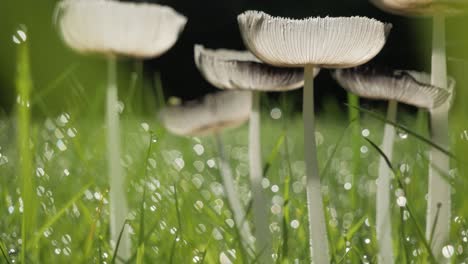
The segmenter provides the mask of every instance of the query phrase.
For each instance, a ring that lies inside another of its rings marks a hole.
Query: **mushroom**
[[[240,51],[220,49],[221,50],[213,50],[207,49],[200,45],[196,45],[194,49],[196,65],[206,80],[219,89],[234,90],[236,89],[250,91],[252,94],[252,111],[250,116],[249,131],[250,178],[252,194],[252,210],[253,214],[255,235],[257,243],[257,251],[262,253],[260,257],[264,262],[271,262],[265,258],[271,255],[272,247],[268,221],[268,217],[269,207],[264,205],[268,204],[261,185],[264,176],[262,172],[261,146],[260,125],[260,92],[271,91],[285,91],[297,89],[303,86],[304,80],[303,68],[282,68],[276,67],[263,63],[248,51]],[[319,69],[315,67],[314,76],[318,74]]]
[[[431,83],[436,86],[446,88],[448,87],[447,74],[445,31],[445,16],[458,14],[464,12],[468,6],[468,2],[464,1],[413,0],[371,0],[375,5],[385,11],[396,14],[407,16],[433,16],[433,21]],[[429,179],[428,202],[426,220],[426,239],[431,240],[431,233],[435,233],[431,247],[436,256],[441,257],[444,244],[449,237],[451,207],[450,209],[451,191],[450,185],[443,178],[439,172],[448,173],[450,169],[450,161],[448,157],[436,148],[432,148],[430,156],[432,166],[429,166]],[[437,111],[434,111],[431,116],[431,132],[435,143],[447,150],[449,146],[448,116],[449,108],[441,108]],[[434,228],[434,219],[439,216],[436,226]],[[439,210],[439,204],[443,205]]]
[[[232,174],[224,149],[221,137],[221,132],[226,129],[238,127],[247,121],[251,112],[251,93],[240,91],[224,91],[213,94],[208,94],[198,101],[192,101],[180,106],[169,106],[163,109],[160,114],[161,121],[167,130],[177,135],[186,136],[201,136],[214,135],[219,154],[220,166],[220,171],[228,202],[233,213],[235,222],[241,236],[244,246],[248,249],[250,245],[251,232],[248,224],[245,220],[245,213],[239,196],[235,189],[235,183]]]
[[[373,67],[365,66],[349,69],[342,69],[333,71],[332,74],[339,84],[348,91],[365,98],[385,100],[389,101],[387,113],[387,120],[395,123],[397,112],[397,104],[400,102],[408,104],[431,111],[440,107],[449,100],[451,92],[443,88],[434,86],[428,83],[428,75],[423,73],[401,70],[394,71],[384,70]],[[377,181],[378,191],[376,195],[376,226],[377,240],[380,244],[378,258],[380,263],[394,263],[393,249],[392,245],[391,216],[390,188],[391,178],[391,171],[383,157],[380,158],[378,177]],[[390,124],[385,124],[382,148],[383,153],[391,160],[392,158],[395,133],[395,128]]]
[[[391,26],[376,20],[363,17],[340,17],[310,18],[299,20],[275,17],[256,11],[248,11],[238,16],[240,30],[245,44],[252,53],[261,60],[271,65],[286,67],[304,67],[305,79],[303,99],[304,137],[307,184],[307,194],[309,217],[310,249],[314,263],[330,263],[330,258],[323,203],[321,195],[321,187],[315,141],[313,86],[314,67],[329,68],[342,68],[351,67],[363,64],[377,55],[384,45]]]
[[[124,226],[128,211],[125,195],[124,177],[120,162],[120,132],[118,107],[117,70],[117,57],[123,56],[142,59],[158,57],[173,46],[186,23],[186,18],[169,7],[153,4],[121,2],[112,0],[95,0],[91,1],[73,0],[63,0],[57,4],[55,11],[55,22],[65,43],[72,49],[81,53],[92,53],[104,55],[107,59],[108,65],[108,77],[106,117],[107,127],[108,171],[110,179],[110,216],[111,242],[116,243],[119,237],[120,229]],[[124,231],[120,243],[119,256],[125,260],[130,256],[130,239],[128,231]]]

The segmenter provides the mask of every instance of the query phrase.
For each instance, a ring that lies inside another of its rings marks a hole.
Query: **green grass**
[[[99,80],[90,88],[74,75],[82,67],[73,65],[55,79],[45,93],[31,92],[32,107],[0,117],[0,263],[26,262],[33,263],[110,263],[116,255],[108,243],[108,193],[104,117],[104,80]],[[159,108],[164,101],[157,99],[149,89],[153,80],[144,82],[122,70],[120,92],[123,103],[122,122],[122,161],[127,177],[127,195],[132,213],[128,221],[132,231],[133,251],[132,263],[218,263],[222,254],[235,263],[251,263],[255,260],[243,250],[227,203],[222,193],[222,185],[217,165],[217,153],[213,138],[183,138],[172,135],[164,130],[151,110]],[[380,155],[378,147],[381,141],[384,122],[382,115],[384,109],[363,106],[359,131],[370,131],[367,141],[356,137],[356,125],[349,123],[346,106],[337,106],[329,97],[318,115],[317,134],[319,163],[324,187],[323,191],[333,260],[337,263],[375,263],[378,247],[375,237],[374,219],[377,170]],[[290,97],[282,96],[282,100],[263,100],[262,138],[264,169],[268,180],[264,181],[265,190],[271,202],[266,205],[271,208],[270,221],[276,263],[309,263],[303,153],[302,119],[300,115],[291,111]],[[427,115],[421,112],[417,115],[402,108],[398,118],[398,130],[394,158],[389,165],[397,171],[393,193],[405,194],[407,205],[399,208],[394,197],[392,221],[395,253],[398,263],[423,263],[429,261],[428,243],[423,236],[426,200],[428,162],[427,153],[431,143],[427,141]],[[461,166],[448,175],[454,187],[452,234],[448,244],[454,247],[452,263],[468,262],[468,234],[466,194],[466,170],[463,163],[468,137],[463,137],[466,127],[465,115],[458,113],[459,119],[454,119],[454,152]],[[229,158],[246,210],[249,206],[247,129],[245,125],[223,134]],[[47,94],[65,88],[70,89],[70,95],[60,102],[63,111],[57,114],[47,111]],[[31,89],[30,72],[18,70],[18,93]],[[20,51],[18,65],[23,69],[29,63],[25,51]],[[282,110],[282,117],[274,120],[269,114],[276,106]],[[156,74],[157,94],[162,95],[160,76]],[[81,89],[97,91],[93,97],[86,96]],[[37,117],[28,120],[28,111]],[[24,148],[24,142],[30,142],[29,150]],[[358,157],[354,155],[356,148],[360,153]],[[252,221],[250,212],[247,221]],[[141,71],[138,64],[135,71]]]

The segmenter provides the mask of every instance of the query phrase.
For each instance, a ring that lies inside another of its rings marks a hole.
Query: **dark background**
[[[163,86],[166,97],[175,96],[184,99],[191,99],[208,92],[216,91],[200,75],[193,61],[193,45],[198,43],[210,48],[244,49],[237,25],[237,15],[246,10],[262,10],[272,15],[297,18],[316,16],[365,16],[392,23],[393,27],[386,46],[373,62],[384,66],[397,68],[430,71],[431,33],[431,18],[410,18],[392,15],[379,10],[368,1],[360,0],[328,0],[324,1],[304,0],[244,0],[230,1],[208,0],[165,0],[156,2],[171,6],[179,12],[188,17],[188,22],[176,45],[161,57],[143,62],[147,80],[151,80],[155,71],[161,72]],[[28,41],[30,41],[35,94],[46,89],[69,67],[78,64],[77,77],[91,96],[96,88],[105,83],[104,64],[102,59],[97,56],[82,56],[66,48],[60,39],[52,22],[53,9],[57,1],[45,0],[0,0],[0,106],[6,112],[10,112],[14,101],[15,46],[11,40],[12,34],[21,23],[28,27]],[[465,65],[464,53],[466,49],[459,49],[460,46],[466,47],[466,17],[457,17],[448,19],[448,41],[449,65]],[[347,96],[331,78],[326,70],[317,77],[316,99],[320,107],[323,98],[337,98],[340,104]],[[48,93],[50,107],[54,106],[61,108],[60,102],[68,96],[67,82]],[[301,90],[288,93],[300,106]],[[133,70],[133,62],[128,59],[119,64]]]

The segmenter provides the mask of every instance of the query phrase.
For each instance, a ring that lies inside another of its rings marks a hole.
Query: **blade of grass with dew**
[[[44,99],[49,93],[53,91],[65,80],[69,77],[71,73],[72,73],[79,67],[79,63],[74,63],[66,68],[66,69],[53,80],[48,84],[44,88],[34,95],[31,101],[31,106],[35,106],[38,102]]]
[[[367,218],[367,216],[364,216],[355,224],[349,228],[349,229],[344,236],[341,237],[336,246],[337,248],[341,248],[345,247],[346,241],[348,241],[352,239],[357,232],[358,232],[365,222]]]
[[[431,140],[424,137],[415,132],[395,122],[392,122],[383,117],[378,114],[366,109],[361,108],[357,108],[362,112],[367,114],[371,117],[382,122],[390,124],[399,129],[404,131],[409,134],[413,136],[419,140],[435,148],[453,159],[457,160],[457,158],[455,155],[434,143]],[[351,107],[353,106],[349,106],[347,107]]]
[[[406,237],[407,237],[405,229],[404,210],[401,206],[400,209],[400,235],[402,239],[400,241],[400,252],[404,252],[399,254],[403,257],[404,257],[404,261],[401,261],[401,263],[408,263],[410,260],[409,254],[406,246],[405,245]]]
[[[126,219],[120,230],[118,238],[116,242],[116,245],[114,250],[113,255],[111,262],[113,264],[115,264],[117,259],[119,258],[117,253],[118,253],[119,248],[123,234],[125,230],[126,225],[128,224],[128,220]]]
[[[426,241],[425,235],[415,218],[412,210],[408,203],[406,203],[405,208],[409,213],[409,217],[412,221],[414,225],[418,235],[425,248],[428,253],[430,259],[432,263],[437,263],[436,259],[432,252],[431,248],[427,240]],[[397,179],[397,182],[400,188],[406,193],[406,189],[401,181],[399,171],[395,170],[392,164],[388,158],[378,146],[368,138],[364,138],[385,160],[390,169],[392,170],[394,174]]]
[[[148,170],[147,168],[150,155],[152,147],[153,139],[153,135],[150,131],[149,144],[144,164],[144,168],[145,172],[144,171],[143,190],[143,194],[141,203],[140,208],[140,228],[138,241],[137,258],[136,263],[139,264],[143,263],[145,248],[144,238],[145,234],[145,206],[146,194],[147,186],[146,188],[148,174]]]
[[[104,205],[104,196],[102,196],[99,202],[99,206],[96,209],[96,214],[93,221],[91,225],[91,227],[86,240],[84,248],[85,248],[84,255],[84,259],[89,259],[89,255],[94,242],[94,238],[96,233],[97,226],[97,222],[101,219],[102,209]]]
[[[5,263],[9,264],[12,263],[12,262],[9,256],[8,251],[5,245],[1,239],[0,240],[0,250],[2,254],[3,258],[5,262]]]
[[[343,131],[335,145],[332,152],[326,161],[324,168],[321,170],[320,174],[322,178],[328,173],[328,170],[332,160],[336,153],[343,140],[347,133],[349,128],[351,127],[352,122],[356,122],[354,121],[350,122]]]
[[[23,205],[23,209],[21,233],[21,237],[22,241],[21,245],[20,260],[21,263],[26,263],[26,250],[29,245],[31,232],[34,228],[32,219],[35,214],[36,206],[34,206],[35,201],[33,196],[34,192],[34,180],[32,172],[33,162],[33,156],[29,146],[31,129],[30,126],[30,95],[32,88],[32,81],[30,65],[29,46],[27,42],[18,44],[17,51],[16,87],[17,97],[17,103],[16,107],[17,113],[17,138],[19,167],[18,178],[22,180],[21,194]]]
[[[285,135],[284,134],[280,136],[276,142],[275,146],[268,157],[266,164],[264,166],[263,171],[263,175],[266,175],[274,161],[275,161],[278,153],[280,149],[283,144],[285,139]]]
[[[283,197],[284,201],[283,210],[283,217],[282,221],[283,223],[282,242],[282,246],[281,253],[283,261],[282,263],[286,264],[290,262],[288,260],[289,252],[288,254],[289,248],[288,240],[289,238],[289,227],[288,225],[290,221],[290,214],[289,210],[290,210],[289,204],[290,200],[290,183],[291,179],[292,169],[290,165],[289,151],[289,147],[287,142],[287,138],[285,138],[284,149],[284,153],[287,170],[287,173],[284,182],[284,188]]]
[[[28,248],[34,245],[37,245],[42,237],[44,232],[49,228],[54,225],[54,223],[58,221],[66,212],[68,209],[72,207],[74,203],[84,195],[85,191],[93,185],[93,183],[89,183],[85,186],[66,203],[60,210],[43,225],[42,225],[31,239],[32,243],[28,245],[27,249]]]

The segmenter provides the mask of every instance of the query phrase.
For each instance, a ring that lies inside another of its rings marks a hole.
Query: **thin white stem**
[[[249,147],[250,169],[250,175],[252,198],[252,209],[255,233],[257,254],[260,253],[259,263],[267,263],[271,262],[271,254],[272,250],[271,237],[269,229],[269,219],[268,215],[269,203],[264,194],[262,187],[263,174],[262,169],[261,147],[260,124],[260,96],[259,92],[253,91],[252,98],[252,111],[250,116],[249,129]]]
[[[233,214],[236,225],[240,233],[242,243],[247,251],[248,253],[250,248],[253,248],[251,239],[252,235],[248,222],[245,218],[245,213],[244,208],[242,205],[241,200],[235,187],[235,182],[232,174],[232,170],[227,159],[224,149],[224,146],[220,135],[216,133],[215,137],[220,159],[220,171],[222,178],[227,199]]]
[[[107,98],[106,111],[107,133],[107,143],[108,169],[110,185],[110,219],[111,241],[112,246],[116,245],[121,230],[125,223],[126,218],[128,214],[128,210],[126,196],[126,189],[124,183],[124,176],[120,161],[120,127],[118,107],[117,71],[117,62],[115,57],[108,57],[108,77]],[[128,229],[126,226],[121,238],[119,248],[117,253],[120,258],[127,260],[131,254],[131,244]]]
[[[309,234],[310,250],[313,262],[319,264],[326,263],[330,263],[329,249],[323,202],[321,194],[321,187],[317,156],[315,136],[314,95],[314,81],[313,66],[305,66],[305,81],[303,95],[303,108],[304,130],[304,144],[307,182],[307,201],[309,217]]]
[[[391,178],[391,170],[383,157],[380,157],[379,172],[377,182],[377,186],[378,188],[376,198],[376,234],[379,245],[379,253],[378,255],[379,263],[384,264],[394,264],[394,258],[392,240],[391,211],[391,199],[390,201],[391,194],[390,190]],[[382,148],[383,153],[391,160],[392,159],[395,134],[395,128],[390,124],[385,124]],[[397,113],[398,102],[392,100],[388,102],[387,119],[390,121],[395,122]]]
[[[450,184],[444,180],[440,172],[448,174],[450,167],[450,162],[449,157],[438,150],[432,147],[430,153],[429,181],[428,200],[426,223],[426,238],[431,240],[431,234],[433,233],[431,248],[436,258],[440,258],[442,253],[442,249],[449,238],[451,211],[451,191]],[[440,87],[447,88],[447,71],[445,41],[445,20],[443,15],[435,15],[433,23],[432,77],[432,84]],[[431,112],[431,136],[434,143],[445,149],[449,150],[449,130],[448,117],[449,105],[448,103]],[[438,216],[436,225],[434,225],[439,205],[440,209]]]

